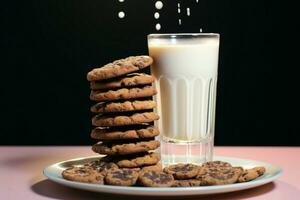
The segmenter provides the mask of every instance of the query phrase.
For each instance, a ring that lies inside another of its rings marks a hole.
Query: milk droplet
[[[196,0],[196,2],[197,4],[199,0]]]
[[[178,8],[180,8],[180,3],[177,4]]]
[[[187,16],[190,16],[190,8],[187,8]]]
[[[202,28],[200,28],[200,32],[202,33]]]
[[[178,9],[178,13],[182,12],[181,11],[179,7]]]
[[[181,25],[181,19],[179,19],[178,22],[179,25]]]
[[[126,0],[119,0],[119,2],[124,2]]]
[[[157,29],[155,30],[160,30],[161,28],[161,26],[158,22],[155,27]]]
[[[122,11],[121,10],[118,14],[119,19],[120,18],[124,18],[125,17],[125,13]]]
[[[156,9],[160,10],[161,8],[162,10],[163,5],[164,4],[160,1],[156,1],[155,5]]]
[[[154,18],[157,19],[160,17],[160,14],[157,12],[154,13]]]

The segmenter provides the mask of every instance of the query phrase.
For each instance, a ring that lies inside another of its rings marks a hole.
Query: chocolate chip
[[[234,175],[234,173],[232,172],[228,173],[210,173],[209,176],[210,176],[217,179],[222,180],[224,180],[232,178]]]
[[[130,180],[134,177],[132,177],[133,171],[131,170],[124,170],[122,171],[116,171],[112,172],[113,176],[113,178],[115,178],[120,179],[125,181]]]
[[[151,172],[145,172],[143,176],[150,179],[151,180],[156,183],[166,183],[173,180],[171,176],[160,172],[161,173]]]
[[[97,111],[98,110],[101,108],[105,106],[105,104],[103,103],[96,103],[98,104],[94,105]]]

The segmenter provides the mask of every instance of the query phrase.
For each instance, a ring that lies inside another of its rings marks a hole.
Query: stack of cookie
[[[63,170],[62,175],[67,180],[100,184],[131,186],[135,185],[153,187],[183,187],[230,184],[251,181],[265,173],[265,167],[257,167],[250,169],[244,169],[241,167],[233,167],[230,163],[219,161],[208,162],[201,165],[197,165],[189,163],[180,163],[163,168],[159,163],[160,159],[160,154],[153,151],[161,144],[153,138],[159,134],[159,130],[152,123],[160,117],[152,111],[156,104],[152,100],[152,96],[156,94],[156,90],[151,85],[155,77],[135,72],[151,65],[153,61],[149,56],[135,56],[113,62],[102,67],[94,69],[88,73],[87,77],[90,82],[91,90],[90,99],[96,102],[91,108],[91,112],[95,113],[91,123],[96,127],[92,130],[91,137],[100,141],[92,147],[93,151],[97,153],[106,155],[105,157],[94,159],[80,165],[73,165]]]
[[[97,144],[93,145],[92,150],[97,153],[107,155],[104,160],[115,163],[121,168],[132,168],[155,165],[160,161],[160,154],[153,151],[160,146],[160,142],[154,139],[159,133],[158,128],[153,125],[154,121],[160,118],[152,109],[156,107],[156,103],[152,100],[152,96],[157,93],[156,89],[150,85],[155,81],[153,76],[136,72],[151,65],[153,61],[151,57],[147,56],[133,56],[127,58],[115,61],[100,68],[95,68],[87,74],[87,78],[90,83],[91,90],[90,99],[96,103],[91,108],[91,112],[96,113],[92,120],[92,125],[96,127],[92,130],[91,137],[100,141]]]

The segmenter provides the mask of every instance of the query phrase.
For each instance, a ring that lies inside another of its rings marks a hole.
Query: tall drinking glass
[[[197,34],[152,34],[148,35],[148,42],[149,54],[154,60],[151,70],[152,75],[156,78],[155,84],[159,94],[154,98],[158,105],[157,111],[161,118],[157,123],[161,132],[160,137],[162,162],[163,166],[179,163],[193,163],[198,164],[212,160],[213,153],[214,139],[215,109],[218,63],[219,41],[219,34],[207,33],[201,33]]]

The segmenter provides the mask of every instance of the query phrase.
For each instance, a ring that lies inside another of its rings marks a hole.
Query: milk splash
[[[124,18],[125,16],[125,12],[121,11],[118,13],[118,17],[120,18]]]
[[[156,1],[155,3],[155,7],[157,10],[161,10],[163,7],[163,2],[161,1]],[[155,28],[158,32],[161,28],[161,25],[162,24],[158,23],[155,25]],[[154,18],[157,19],[159,19],[160,15],[158,12],[155,12],[154,14]]]
[[[153,13],[153,17],[155,21],[154,26],[154,27],[156,31],[160,31],[162,28],[162,26],[159,20],[160,20],[161,16],[161,12],[164,7],[164,3],[167,1],[159,0],[155,0],[154,3],[155,12]],[[181,26],[183,25],[183,20],[187,20],[184,15],[186,10],[186,16],[189,17],[191,16],[191,6],[192,8],[191,1],[188,5],[186,4],[181,5],[180,1],[178,2],[177,3],[177,15],[178,25]],[[123,10],[119,11],[118,12],[118,18],[121,19],[125,18],[126,16],[126,12]],[[118,0],[118,3],[124,5],[126,4],[125,0]],[[193,4],[198,4],[199,2],[199,0],[195,0]],[[202,28],[201,27],[199,32],[203,32]]]
[[[119,11],[118,13],[118,17],[121,19],[125,17],[125,12],[123,11]],[[121,3],[122,3],[126,0],[118,0],[120,4]]]

